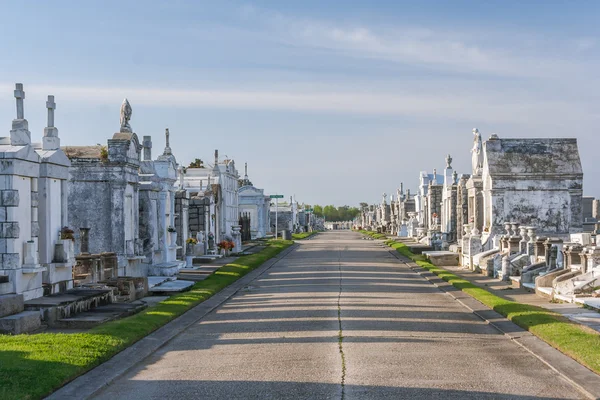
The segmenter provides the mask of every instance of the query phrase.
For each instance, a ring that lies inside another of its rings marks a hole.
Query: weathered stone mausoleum
[[[13,293],[22,294],[25,300],[36,298],[46,293],[54,293],[72,288],[71,270],[73,263],[70,241],[60,239],[61,227],[67,223],[67,206],[66,197],[68,170],[70,163],[61,150],[57,130],[54,126],[54,96],[49,96],[46,105],[48,112],[48,121],[41,143],[32,143],[28,123],[24,115],[24,102],[25,94],[22,84],[17,84],[14,93],[16,100],[17,117],[12,123],[12,129],[9,136],[0,138],[0,294]]]
[[[140,158],[142,147],[136,135],[129,124],[132,109],[126,99],[121,107],[121,129],[108,140],[107,146],[69,146],[63,148],[72,163],[68,188],[69,225],[75,232],[75,245],[76,253],[86,253],[97,254],[105,252],[115,252],[118,260],[117,272],[118,276],[143,276],[147,274],[140,262],[145,258],[142,254],[142,245],[139,235],[139,180]]]

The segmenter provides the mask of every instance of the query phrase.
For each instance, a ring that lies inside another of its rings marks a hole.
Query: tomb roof
[[[496,174],[536,174],[541,175],[548,174],[559,175],[563,174],[570,175],[583,173],[576,139],[547,138],[543,139],[495,139],[484,142],[484,150],[488,172],[492,176]]]
[[[101,152],[102,146],[96,145],[91,146],[60,146],[69,159],[76,158],[84,158],[82,159],[88,158],[92,159],[93,158],[97,159],[101,158]]]
[[[443,185],[444,183],[444,176],[440,174],[436,174],[435,177],[435,181],[434,178],[434,174],[427,174],[428,177],[430,182],[434,182],[434,180],[436,184]]]
[[[113,135],[112,139],[128,140],[132,140],[134,133],[128,132],[118,132]]]

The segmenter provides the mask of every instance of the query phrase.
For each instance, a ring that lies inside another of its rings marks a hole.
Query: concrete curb
[[[419,266],[411,260],[401,255],[394,250],[388,250],[391,254],[413,271],[421,276],[460,303],[469,310],[544,363],[589,398],[594,399],[600,399],[600,376],[548,344],[528,331],[522,328],[469,295],[425,269]]]
[[[46,399],[54,400],[87,399],[94,395],[140,363],[192,325],[199,321],[246,286],[284,258],[300,245],[294,244],[288,248],[264,263],[259,267],[217,293],[211,297],[122,351],[103,363],[72,381],[51,394]]]

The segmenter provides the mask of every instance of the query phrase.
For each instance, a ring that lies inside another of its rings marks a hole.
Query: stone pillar
[[[143,140],[142,144],[143,148],[143,160],[146,161],[151,161],[152,159],[152,153],[151,155],[152,145],[151,136],[143,136]]]
[[[527,248],[527,244],[529,240],[527,232],[527,228],[526,226],[522,226],[519,228],[520,232],[519,233],[521,237],[521,239],[519,243],[519,253],[523,254],[528,253]]]
[[[528,231],[529,241],[527,247],[527,254],[531,255],[535,255],[536,232],[538,230],[534,227],[528,227]]]
[[[89,234],[90,228],[80,228],[80,252],[83,254],[89,254]]]

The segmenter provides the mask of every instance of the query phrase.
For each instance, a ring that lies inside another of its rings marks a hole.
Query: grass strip
[[[388,239],[385,244],[393,248],[402,255],[412,260],[421,267],[431,272],[476,299],[521,327],[527,330],[547,343],[585,366],[596,373],[600,373],[600,335],[594,330],[583,325],[578,324],[559,314],[544,308],[520,303],[504,299],[442,268],[438,267],[427,261],[423,255],[414,255],[405,244]],[[363,231],[359,232],[377,239],[377,232]]]
[[[320,232],[316,231],[311,231],[313,232],[308,232],[296,233],[292,234],[292,239],[295,240],[300,240],[308,238]]]
[[[28,335],[0,335],[0,399],[6,400],[21,399],[38,399],[48,394],[110,358],[116,354],[215,294],[245,275],[293,244],[293,241],[271,240],[265,249],[255,254],[240,257],[233,263],[225,265],[217,270],[206,279],[195,284],[190,291],[174,295],[160,303],[133,316],[103,324],[84,333],[43,333]]]

